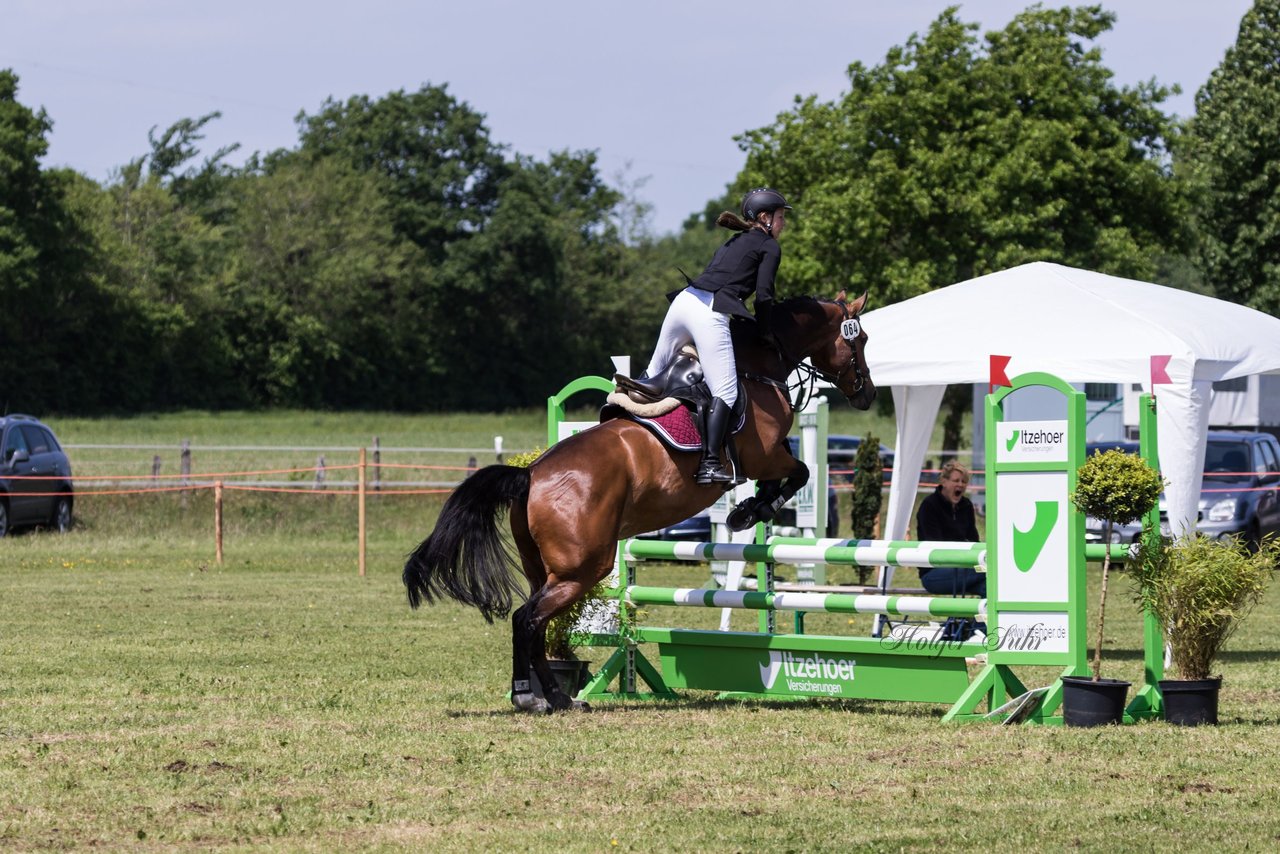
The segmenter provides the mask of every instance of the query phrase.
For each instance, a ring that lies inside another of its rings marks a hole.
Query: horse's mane
[[[824,313],[822,306],[827,305],[839,305],[838,300],[809,295],[791,297],[779,302],[774,309],[773,325],[777,325],[778,321],[784,318],[794,321],[799,317]]]
[[[822,305],[839,305],[837,300],[810,295],[802,295],[787,298],[778,302],[773,308],[771,324],[776,331],[780,325],[798,325],[798,318],[823,313]],[[744,318],[735,318],[735,322],[731,324],[731,331],[735,341],[745,342],[755,338],[757,334],[757,325],[755,321]]]
[[[776,308],[793,313],[799,313],[799,311],[807,310],[816,305],[825,304],[838,304],[837,300],[811,295],[789,297],[779,302]]]

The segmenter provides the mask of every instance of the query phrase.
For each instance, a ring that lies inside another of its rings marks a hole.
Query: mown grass
[[[411,613],[398,577],[404,555],[429,530],[440,500],[435,496],[389,497],[371,502],[369,575],[355,575],[353,498],[236,494],[228,499],[227,562],[214,565],[208,496],[196,495],[82,499],[77,528],[67,535],[21,534],[0,542],[0,848],[367,850],[800,851],[1074,848],[1112,850],[1159,844],[1190,850],[1273,850],[1280,841],[1280,666],[1280,592],[1275,588],[1227,649],[1220,727],[1183,730],[1157,722],[1103,731],[941,724],[941,706],[860,702],[724,702],[696,692],[673,704],[600,703],[591,715],[515,716],[503,697],[509,675],[509,626],[485,624],[476,612],[449,603]],[[1108,675],[1141,679],[1140,625],[1123,581],[1113,581],[1106,661]],[[659,566],[646,571],[645,582],[700,585],[704,569]],[[654,608],[645,619],[652,625],[715,619],[714,613]],[[810,630],[866,632],[863,623],[830,616],[810,619]]]
[[[1275,686],[1280,598],[1273,591],[1224,659],[1223,726],[1186,731],[1155,723],[1102,732],[941,724],[942,707],[861,702],[743,703],[694,694],[674,704],[601,704],[591,715],[516,716],[503,699],[509,664],[508,628],[450,603],[410,613],[398,579],[399,555],[413,543],[388,539],[362,581],[335,541],[283,534],[249,537],[222,569],[180,535],[144,541],[77,531],[65,536],[27,535],[4,541],[0,594],[6,612],[0,692],[0,841],[11,847],[204,848],[510,850],[918,850],[945,847],[1108,849],[1136,844],[1155,831],[1182,848],[1272,848],[1280,838],[1280,693]],[[1108,673],[1139,677],[1138,620],[1117,595],[1109,619]],[[696,570],[667,567],[646,574],[655,583],[697,583]],[[649,623],[673,622],[683,615],[653,608]]]

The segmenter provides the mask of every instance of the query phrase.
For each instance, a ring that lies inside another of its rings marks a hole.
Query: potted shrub
[[[1143,517],[1155,506],[1163,486],[1162,477],[1139,456],[1112,450],[1090,456],[1077,472],[1077,483],[1070,499],[1081,512],[1103,521],[1103,541],[1109,547],[1104,554],[1098,615],[1097,640],[1092,665],[1092,679],[1081,677],[1064,677],[1063,708],[1064,724],[1075,726],[1089,726],[1121,722],[1129,684],[1126,680],[1101,679],[1101,662],[1110,562],[1110,542],[1113,525],[1130,523]]]
[[[615,623],[612,631],[616,631],[616,618],[612,616],[613,599],[607,595],[611,581],[607,577],[592,587],[585,596],[568,609],[551,620],[546,629],[546,654],[553,673],[563,691],[570,697],[576,696],[589,679],[588,662],[577,657],[573,634],[578,633],[608,634],[610,619]],[[535,674],[531,673],[535,695],[541,695],[541,687]]]
[[[1172,541],[1164,540],[1140,548],[1131,569],[1138,586],[1136,601],[1145,609],[1149,609],[1161,623],[1171,653],[1172,670],[1179,678],[1159,682],[1166,720],[1187,725],[1216,724],[1221,677],[1210,674],[1222,647],[1243,619],[1260,600],[1280,557],[1280,543],[1267,539],[1254,551],[1244,539],[1214,540],[1197,532]]]

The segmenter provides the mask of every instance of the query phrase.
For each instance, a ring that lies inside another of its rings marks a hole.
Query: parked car
[[[1096,453],[1102,453],[1111,450],[1117,450],[1126,453],[1138,454],[1140,450],[1139,442],[1128,440],[1115,440],[1111,441],[1099,441],[1086,443],[1085,448],[1085,454],[1086,458],[1092,456]]]
[[[70,461],[51,430],[37,419],[28,415],[15,414],[0,417],[0,538],[14,528],[27,525],[46,525],[60,532],[69,529],[72,523],[73,502]],[[26,479],[49,476],[66,478],[61,480]]]
[[[847,473],[854,468],[854,461],[863,437],[842,434],[828,435],[828,469]],[[885,471],[883,479],[888,480],[888,471],[894,467],[894,450],[881,443],[879,449]],[[793,454],[798,455],[798,438],[789,437]],[[851,474],[841,474],[836,477],[837,482],[850,482],[852,478]]]
[[[1268,433],[1212,431],[1208,434],[1204,464],[1204,477],[1198,511],[1197,530],[1218,539],[1240,536],[1255,544],[1268,535],[1280,535],[1280,441]],[[1141,523],[1113,527],[1112,543],[1133,543],[1141,533]],[[1087,519],[1086,536],[1089,542],[1101,542],[1103,527],[1101,520]],[[1160,523],[1167,533],[1167,513],[1163,497],[1160,502]],[[1131,453],[1136,451],[1136,443],[1126,443],[1133,446]]]

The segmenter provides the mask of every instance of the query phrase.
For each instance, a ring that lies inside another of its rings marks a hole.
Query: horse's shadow
[[[820,698],[789,700],[743,698],[719,698],[712,696],[682,697],[674,699],[639,701],[614,700],[593,703],[589,712],[558,712],[545,716],[553,717],[563,714],[635,715],[640,714],[715,710],[731,707],[747,707],[762,711],[777,711],[792,710],[801,707],[844,711],[850,713],[866,713],[887,714],[903,718],[942,718],[946,712],[945,708],[910,707],[885,701],[853,699],[835,700]],[[455,719],[481,719],[526,714],[512,706],[493,709],[460,709],[447,711],[445,716]]]

